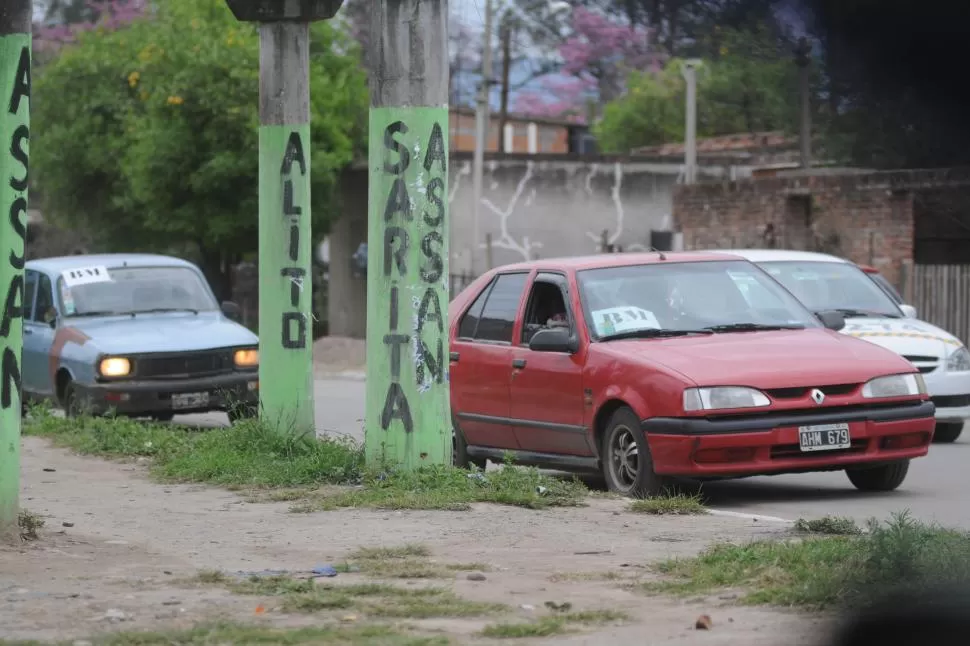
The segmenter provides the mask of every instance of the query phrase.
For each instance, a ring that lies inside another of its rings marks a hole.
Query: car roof
[[[175,257],[155,254],[131,254],[114,253],[110,254],[75,255],[35,259],[26,262],[25,268],[51,274],[59,274],[67,270],[81,267],[104,266],[110,269],[124,266],[135,267],[155,267],[162,266],[195,268],[192,263]]]
[[[826,262],[848,264],[854,264],[849,260],[828,254],[814,252],[778,249],[717,249],[719,253],[738,255],[754,262],[803,261]]]
[[[555,270],[567,270],[577,271],[591,269],[650,264],[737,260],[736,257],[728,256],[721,252],[655,252],[644,252],[604,253],[594,255],[541,259],[506,265],[496,268],[492,272],[529,271],[536,269],[540,271]]]

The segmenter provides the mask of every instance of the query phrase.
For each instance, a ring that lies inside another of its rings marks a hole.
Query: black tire
[[[933,443],[954,443],[960,436],[964,426],[964,422],[937,422],[933,438]]]
[[[64,389],[62,406],[66,417],[71,418],[75,418],[80,416],[82,411],[76,388],[73,381],[68,381]]]
[[[152,420],[160,422],[169,422],[173,420],[174,416],[174,412],[164,412],[162,413],[157,413],[152,415]]]
[[[258,404],[244,404],[240,403],[232,406],[227,410],[227,414],[230,424],[233,425],[240,421],[255,419],[258,417]]]
[[[846,469],[846,474],[851,482],[858,490],[868,492],[888,492],[897,489],[903,482],[907,476],[910,463],[909,459],[874,467],[863,467],[851,469]]]
[[[652,457],[646,437],[640,429],[640,420],[631,408],[621,407],[612,414],[603,436],[601,448],[601,461],[604,478],[610,491],[635,498],[646,498],[664,493],[668,488],[670,483],[669,479],[654,472]]]
[[[452,461],[454,466],[463,469],[468,469],[473,465],[484,471],[488,463],[485,459],[468,457],[467,448],[467,443],[458,425],[453,418],[453,424]]]

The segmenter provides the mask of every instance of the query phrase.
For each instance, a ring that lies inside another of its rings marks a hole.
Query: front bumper
[[[943,421],[962,421],[970,416],[970,372],[949,372],[939,368],[934,371],[923,375],[929,395],[936,406],[936,419]]]
[[[74,384],[81,404],[95,414],[103,414],[111,410],[119,414],[133,416],[171,413],[186,414],[223,410],[234,404],[254,404],[258,402],[258,372],[252,371],[198,378],[171,380],[126,381],[92,384]],[[200,397],[177,397],[180,395],[204,395]]]
[[[642,421],[641,428],[647,435],[655,470],[658,474],[687,477],[722,477],[834,470],[860,465],[920,457],[927,454],[935,426],[935,404],[927,402],[867,408],[847,408],[807,413],[772,413],[754,416],[710,418],[652,418]],[[799,447],[798,426],[848,422],[851,446],[845,449],[802,452]]]

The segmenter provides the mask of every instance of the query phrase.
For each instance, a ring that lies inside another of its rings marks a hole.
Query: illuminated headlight
[[[883,398],[922,395],[927,393],[922,375],[915,373],[908,374],[893,375],[875,378],[866,383],[861,390],[864,398]]]
[[[702,388],[691,388],[684,391],[683,398],[683,405],[685,412],[689,412],[705,410],[734,409],[743,408],[762,407],[770,405],[770,401],[766,395],[755,389],[744,387],[706,387]]]
[[[245,368],[255,367],[259,365],[259,351],[256,349],[235,350],[234,357],[234,363],[236,367]]]
[[[961,347],[948,356],[947,363],[947,370],[951,372],[959,372],[970,371],[970,351],[964,346]]]
[[[111,378],[116,377],[123,377],[129,375],[131,371],[131,363],[129,359],[122,357],[109,357],[101,360],[99,367],[99,372],[102,376]]]

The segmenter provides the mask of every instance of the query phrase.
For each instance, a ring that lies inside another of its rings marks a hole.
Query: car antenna
[[[666,257],[664,253],[660,250],[655,248],[656,247],[650,247],[650,252],[655,252],[659,254],[659,258],[661,261],[665,261]]]

